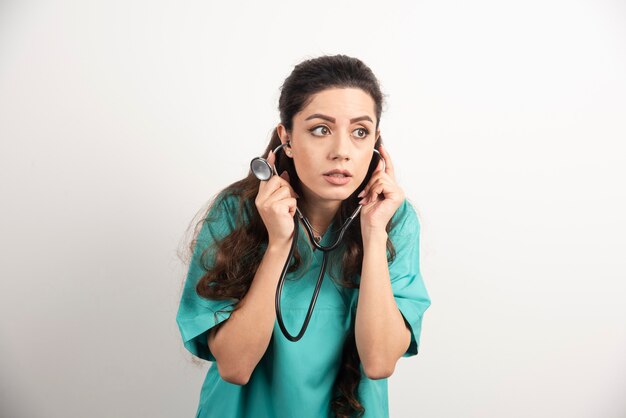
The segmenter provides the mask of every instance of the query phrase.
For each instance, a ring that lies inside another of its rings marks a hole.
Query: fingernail
[[[363,203],[366,199],[367,198],[364,198],[359,201],[359,205],[362,205]]]
[[[361,191],[357,196],[358,197],[362,197],[364,194],[365,190]]]

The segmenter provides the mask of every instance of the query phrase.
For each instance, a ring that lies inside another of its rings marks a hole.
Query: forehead
[[[362,90],[357,88],[334,88],[324,90],[313,95],[310,101],[297,116],[299,119],[303,120],[313,113],[321,113],[338,119],[337,122],[340,123],[342,119],[349,119],[360,116],[367,115],[371,117],[374,122],[376,120],[375,113],[375,105],[374,101],[370,95]]]

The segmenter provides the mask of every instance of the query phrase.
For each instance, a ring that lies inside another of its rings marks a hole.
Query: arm
[[[408,348],[411,341],[410,331],[395,301],[392,290],[386,254],[386,245],[387,235],[386,231],[376,229],[363,236],[364,252],[361,278],[355,325],[355,336],[357,348],[366,374],[370,379],[382,379],[390,376],[395,369],[395,364]]]
[[[245,296],[238,304],[238,309],[232,312],[231,316],[217,327],[211,329],[208,339],[209,346],[217,361],[219,374],[225,380],[234,384],[245,385],[248,381],[256,366],[264,354],[270,342],[276,318],[275,307],[275,300],[276,290],[284,264],[289,253],[290,243],[280,244],[274,244],[270,243],[258,268],[248,291]]]

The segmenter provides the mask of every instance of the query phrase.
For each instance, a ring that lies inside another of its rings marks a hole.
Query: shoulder
[[[241,212],[241,197],[231,191],[222,191],[215,196],[212,201],[206,217],[207,222],[216,222],[228,223],[232,227],[233,227]]]
[[[394,235],[403,235],[419,233],[420,228],[420,224],[417,212],[414,205],[406,197],[394,214],[391,219],[391,232]]]
[[[232,193],[222,191],[213,197],[205,214],[201,221],[202,225],[198,237],[200,241],[216,241],[225,237],[237,228],[238,222],[240,204],[240,200],[238,195]]]
[[[211,204],[211,209],[209,210],[209,214],[220,214],[224,211],[234,210],[238,210],[240,205],[239,200],[239,196],[231,192],[226,191],[222,191],[215,196]]]

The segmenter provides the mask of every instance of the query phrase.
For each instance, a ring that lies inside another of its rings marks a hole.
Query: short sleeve
[[[195,290],[197,284],[206,271],[204,266],[209,267],[214,261],[215,252],[214,243],[228,235],[235,227],[235,219],[238,197],[231,195],[224,197],[219,195],[202,224],[197,236],[192,258],[189,265],[176,317],[176,321],[183,340],[184,347],[196,356],[212,362],[216,361],[208,346],[208,330],[229,318],[232,311],[234,300],[210,300],[200,297]],[[202,259],[202,253],[207,250]]]
[[[394,215],[398,220],[396,225],[391,231],[389,235],[396,252],[395,258],[389,265],[389,272],[393,295],[399,309],[411,331],[411,341],[409,347],[402,357],[409,357],[417,354],[420,341],[423,315],[430,305],[431,301],[424,284],[420,269],[420,255],[419,246],[420,224],[416,213],[409,201],[405,199]]]

